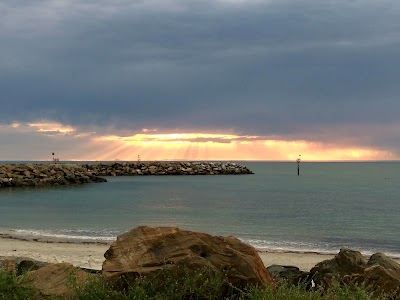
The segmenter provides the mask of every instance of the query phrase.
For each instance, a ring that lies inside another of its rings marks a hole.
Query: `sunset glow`
[[[101,154],[99,160],[111,160],[115,159],[136,160],[138,155],[145,160],[264,160],[295,160],[301,153],[304,160],[317,161],[360,160],[378,160],[397,159],[391,152],[375,149],[371,149],[353,146],[337,145],[331,145],[306,141],[271,140],[257,136],[243,136],[228,134],[178,133],[174,134],[139,134],[125,137],[115,136],[107,136],[94,138],[94,142],[103,144],[108,149]]]
[[[303,161],[357,161],[380,160],[395,160],[400,159],[395,154],[389,151],[355,145],[327,143],[303,140],[290,140],[250,135],[237,135],[230,133],[210,133],[192,132],[160,133],[155,130],[138,130],[139,133],[131,135],[102,135],[95,132],[82,130],[72,125],[46,121],[31,123],[14,123],[7,125],[0,125],[0,131],[17,136],[28,134],[36,134],[41,140],[40,144],[43,148],[43,155],[31,159],[38,160],[44,160],[48,159],[48,153],[55,152],[64,160],[81,160],[85,161],[95,160],[102,161],[125,160],[137,160],[139,155],[141,160],[248,160],[295,161],[301,153]],[[71,148],[72,143],[77,146]],[[101,128],[96,132],[102,132]],[[29,146],[21,146],[22,149]]]
[[[168,134],[138,134],[131,136],[126,137],[114,136],[106,136],[99,138],[99,140],[116,141],[123,142],[129,144],[135,144],[136,142],[140,142],[144,143],[149,142],[168,142],[170,141],[175,142],[179,141],[180,142],[188,141],[193,142],[218,142],[222,143],[229,142],[237,140],[254,140],[261,137],[255,136],[240,136],[228,134],[218,134],[196,133],[172,133]]]

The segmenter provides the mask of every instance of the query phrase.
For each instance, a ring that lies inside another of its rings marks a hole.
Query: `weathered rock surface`
[[[385,255],[386,254],[380,253],[376,253],[372,255],[368,261],[367,266],[371,266],[378,265],[386,269],[389,269],[394,270],[398,272],[400,272],[400,266],[397,262],[390,258]]]
[[[387,293],[396,293],[400,298],[400,265],[392,259],[381,253],[377,253],[371,256],[368,261],[362,256],[360,252],[347,249],[341,249],[339,253],[332,259],[321,262],[311,269],[310,273],[317,285],[321,285],[325,287],[330,287],[335,280],[340,283],[350,283],[352,282],[365,283],[370,291],[378,293],[384,292]]]
[[[278,283],[285,282],[292,285],[296,286],[300,284],[304,284],[307,286],[311,286],[311,281],[312,279],[309,272],[301,271],[298,267],[292,266],[272,265],[267,267],[267,271],[271,274],[272,278]]]
[[[49,264],[50,263],[42,262],[30,258],[22,257],[0,257],[0,269],[8,274],[14,274],[18,276],[26,272],[31,271],[37,270]]]
[[[272,285],[272,280],[257,252],[252,246],[248,245],[233,237],[218,237],[203,233],[181,230],[174,227],[160,227],[154,228],[141,226],[118,237],[104,255],[106,259],[103,264],[102,273],[107,280],[115,284],[120,285],[141,275],[154,275],[166,268],[170,270],[178,270],[184,268],[190,271],[206,268],[215,274],[226,275],[229,282],[236,286],[244,286],[250,284],[256,284],[261,286]]]
[[[235,163],[225,162],[157,162],[134,162],[112,163],[87,164],[81,166],[97,176],[126,176],[149,175],[227,175],[254,174],[246,167]]]
[[[395,261],[382,253],[376,253],[370,257],[370,258],[365,269],[360,274],[356,274],[345,277],[345,281],[346,280],[354,281],[360,283],[365,283],[372,290],[378,291],[382,291],[386,293],[397,293],[400,299],[400,265]]]
[[[367,264],[367,261],[364,257],[360,252],[348,249],[341,249],[339,253],[332,259],[323,261],[319,263],[309,271],[312,275],[315,282],[322,285],[326,286],[330,286],[333,280],[336,280],[346,275],[359,273],[363,271]]]
[[[64,297],[70,295],[72,291],[71,288],[73,282],[75,287],[79,287],[81,284],[85,284],[87,282],[91,275],[67,263],[62,263],[58,264],[51,264],[34,271],[27,273],[28,274],[22,278],[22,283],[32,285],[32,287],[38,290],[42,296],[62,296]]]
[[[106,179],[98,177],[92,173],[87,171],[87,169],[79,165],[73,164],[4,164],[0,166],[0,187],[17,187],[59,185],[80,184],[84,183],[101,182],[107,181]]]

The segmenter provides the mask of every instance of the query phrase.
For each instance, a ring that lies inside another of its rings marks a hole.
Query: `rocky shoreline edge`
[[[170,175],[232,175],[253,174],[253,172],[246,167],[235,163],[227,162],[113,162],[111,163],[77,164],[0,164],[0,188],[9,187],[19,187],[52,186],[91,183],[105,182],[108,181],[100,176],[142,176],[151,175],[155,176]]]

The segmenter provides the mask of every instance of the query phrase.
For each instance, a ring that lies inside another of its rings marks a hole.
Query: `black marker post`
[[[300,166],[301,156],[300,154],[296,161],[297,163],[297,174],[299,177],[300,173]]]

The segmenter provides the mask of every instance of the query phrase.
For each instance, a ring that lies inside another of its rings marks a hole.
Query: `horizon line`
[[[58,164],[66,163],[71,162],[113,162],[117,163],[130,162],[187,162],[199,162],[203,161],[206,162],[211,162],[215,161],[216,162],[264,162],[277,163],[296,162],[296,160],[250,160],[252,159],[246,160],[237,160],[233,159],[229,160],[222,160],[218,159],[214,160],[206,159],[202,160],[202,159],[193,160],[183,159],[173,159],[151,160],[139,160],[141,161],[133,160],[127,160],[118,159],[114,160],[62,160],[58,161]],[[400,162],[400,160],[301,160],[301,163],[329,163],[342,162],[357,163],[380,162]],[[0,163],[5,162],[21,162],[19,163],[26,162],[48,162],[53,163],[53,160],[0,160]]]

